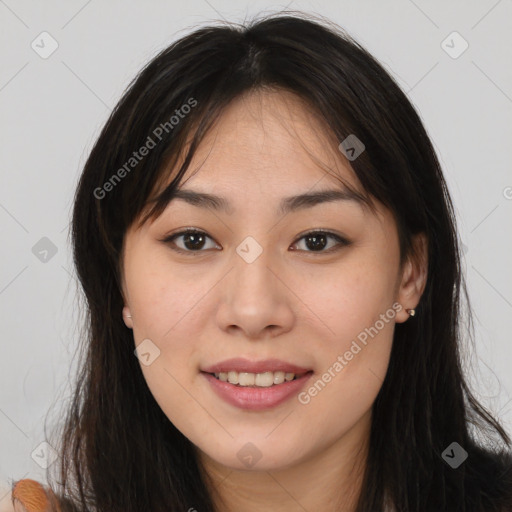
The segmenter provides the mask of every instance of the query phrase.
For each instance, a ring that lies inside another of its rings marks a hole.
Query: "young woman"
[[[509,436],[470,392],[461,368],[461,299],[466,295],[453,207],[435,152],[416,112],[395,82],[369,53],[332,23],[298,14],[269,16],[245,26],[226,25],[201,28],[172,44],[144,68],[117,105],[90,154],[76,192],[72,229],[74,256],[87,307],[87,328],[81,370],[62,436],[59,480],[47,488],[20,481],[16,503],[23,504],[23,485],[35,485],[32,490],[55,498],[53,508],[63,511],[313,511],[494,512],[512,510],[512,479]]]

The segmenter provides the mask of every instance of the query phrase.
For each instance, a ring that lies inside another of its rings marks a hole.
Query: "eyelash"
[[[335,239],[338,243],[334,246],[326,250],[317,251],[297,250],[304,252],[314,254],[329,254],[347,246],[351,245],[352,242],[345,238],[337,234],[330,231],[319,229],[311,230],[301,235],[292,245],[296,244],[302,239],[312,235],[323,235]],[[213,240],[206,232],[193,228],[185,228],[185,229],[177,233],[170,235],[159,241],[166,243],[170,243],[173,245],[172,250],[181,254],[194,255],[203,252],[207,252],[204,250],[199,250],[195,251],[182,249],[176,246],[174,240],[179,237],[184,235],[191,234],[203,235]]]

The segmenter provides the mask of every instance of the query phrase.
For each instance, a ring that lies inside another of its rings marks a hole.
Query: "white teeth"
[[[227,375],[229,376],[227,378],[228,382],[229,382],[233,384],[238,384],[239,382],[239,376],[238,372],[233,371],[229,371]]]
[[[258,386],[265,387],[269,387],[273,385],[274,376],[273,372],[266,372],[264,373],[260,373],[256,374],[255,381],[255,385]]]
[[[280,384],[284,382],[285,378],[285,372],[279,371],[273,373],[273,380],[274,384]]]
[[[290,372],[286,373],[282,371],[257,373],[258,374],[243,372],[230,371],[228,372],[222,372],[214,374],[219,380],[244,387],[250,386],[265,387],[270,387],[273,385],[281,384],[286,381],[291,381],[295,379],[295,374]]]
[[[255,385],[255,379],[256,375],[252,373],[246,373],[242,372],[238,374],[238,381],[239,379],[238,385],[243,386],[251,386]]]

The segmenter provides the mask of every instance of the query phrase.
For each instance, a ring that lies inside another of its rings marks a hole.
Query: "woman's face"
[[[284,201],[291,196],[343,189],[341,182],[317,165],[319,160],[358,190],[362,190],[342,153],[333,151],[321,134],[324,129],[292,95],[281,93],[252,94],[231,104],[194,157],[190,169],[201,168],[180,186],[182,190],[221,196],[228,206],[214,209],[214,202],[173,199],[159,219],[127,232],[123,249],[123,283],[125,323],[133,332],[143,373],[151,392],[167,417],[200,451],[218,463],[231,468],[265,470],[289,467],[311,458],[337,443],[367,437],[372,406],[387,371],[395,323],[409,319],[405,309],[416,307],[423,290],[425,275],[409,261],[400,269],[397,229],[391,213],[378,205],[378,215],[374,215],[355,199]],[[223,382],[206,372],[220,373],[223,369],[233,383]],[[181,234],[172,240],[163,240],[190,227],[203,235]],[[286,372],[306,375],[289,383]],[[238,362],[222,363],[233,358],[246,359]]]

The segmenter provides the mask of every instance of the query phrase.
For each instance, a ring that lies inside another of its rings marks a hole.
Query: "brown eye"
[[[201,252],[205,245],[206,240],[211,238],[203,231],[192,229],[188,229],[172,235],[162,240],[167,243],[170,242],[175,246],[172,248],[178,252],[186,253],[187,252]],[[180,247],[175,241],[175,240],[182,238],[181,244],[184,246]]]
[[[304,240],[304,245],[307,249],[298,249],[306,252],[321,253],[329,253],[339,249],[343,246],[347,246],[351,244],[350,241],[334,233],[326,231],[311,231],[302,236],[298,241]],[[325,250],[325,248],[329,245],[328,240],[330,239],[335,241],[335,243]],[[294,245],[298,245],[297,241]]]

